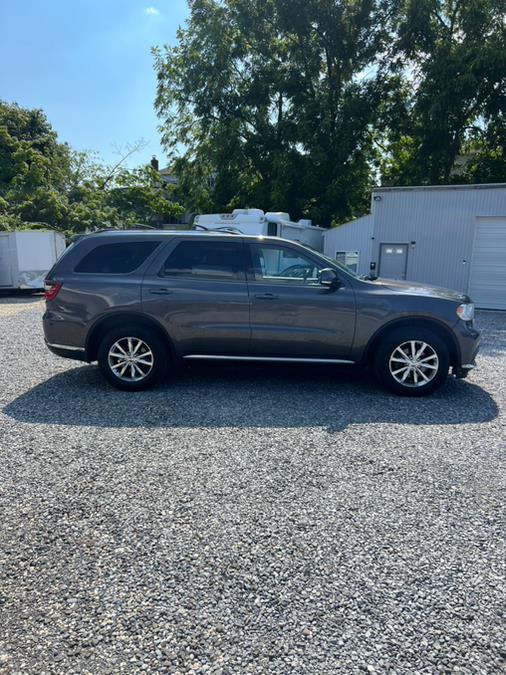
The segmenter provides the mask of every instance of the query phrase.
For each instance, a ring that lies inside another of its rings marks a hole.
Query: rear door
[[[319,270],[328,266],[320,258],[311,256],[310,252],[286,243],[249,243],[252,269],[250,273],[249,286],[251,301],[252,353],[256,355],[303,358],[348,358],[351,349],[355,327],[355,302],[353,289],[345,275],[341,275],[341,284],[339,288],[324,287],[319,282]]]
[[[163,324],[172,340],[178,355],[208,355],[247,354],[250,346],[249,300],[245,269],[245,246],[241,238],[230,239],[220,236],[203,235],[183,238],[175,238],[161,252],[150,267],[144,279],[142,291],[143,311],[151,315]]]

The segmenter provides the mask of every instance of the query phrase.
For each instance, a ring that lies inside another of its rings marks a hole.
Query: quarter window
[[[251,244],[255,281],[266,281],[274,283],[283,283],[297,285],[319,285],[319,275],[320,267],[310,258],[290,248],[273,245],[261,245]]]
[[[232,280],[245,280],[244,247],[242,242],[218,241],[183,241],[177,245],[165,262],[162,272],[163,276],[189,277],[197,279]]]
[[[75,268],[75,272],[80,273],[111,274],[123,274],[131,272],[135,270],[142,265],[151,253],[156,249],[160,242],[158,241],[147,241],[141,242],[121,242],[101,245],[88,252]]]

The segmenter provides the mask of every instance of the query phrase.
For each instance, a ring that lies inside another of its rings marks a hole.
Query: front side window
[[[319,266],[310,258],[293,249],[287,247],[271,245],[252,244],[251,247],[255,280],[297,285],[319,285],[319,271],[324,265]]]
[[[190,277],[195,279],[234,280],[245,280],[244,247],[242,242],[218,241],[210,241],[200,240],[198,241],[183,241],[178,244],[168,257],[161,272],[162,276],[183,277]]]
[[[355,274],[358,274],[359,253],[358,251],[336,251],[336,261],[342,265]]]
[[[159,241],[120,242],[111,244],[99,245],[85,255],[75,268],[75,272],[80,273],[109,274],[123,274],[131,272],[137,269],[159,245]]]

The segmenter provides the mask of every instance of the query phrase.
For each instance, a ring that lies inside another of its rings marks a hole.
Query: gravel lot
[[[171,384],[136,395],[109,389],[93,367],[55,358],[43,346],[40,319],[44,306],[38,297],[0,298],[0,673],[312,673],[506,673],[506,313],[483,312],[478,317],[485,336],[479,367],[465,382],[451,379],[442,391],[424,400],[400,399],[383,392],[369,376],[342,370],[204,366],[180,373]]]

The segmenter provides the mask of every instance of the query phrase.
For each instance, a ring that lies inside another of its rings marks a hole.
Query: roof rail
[[[91,236],[108,232],[127,231],[140,229],[153,230],[158,229],[148,224],[137,223],[132,227],[126,228],[114,227],[100,228],[95,230],[91,232],[86,232],[77,234],[72,238],[81,238],[85,236]]]

